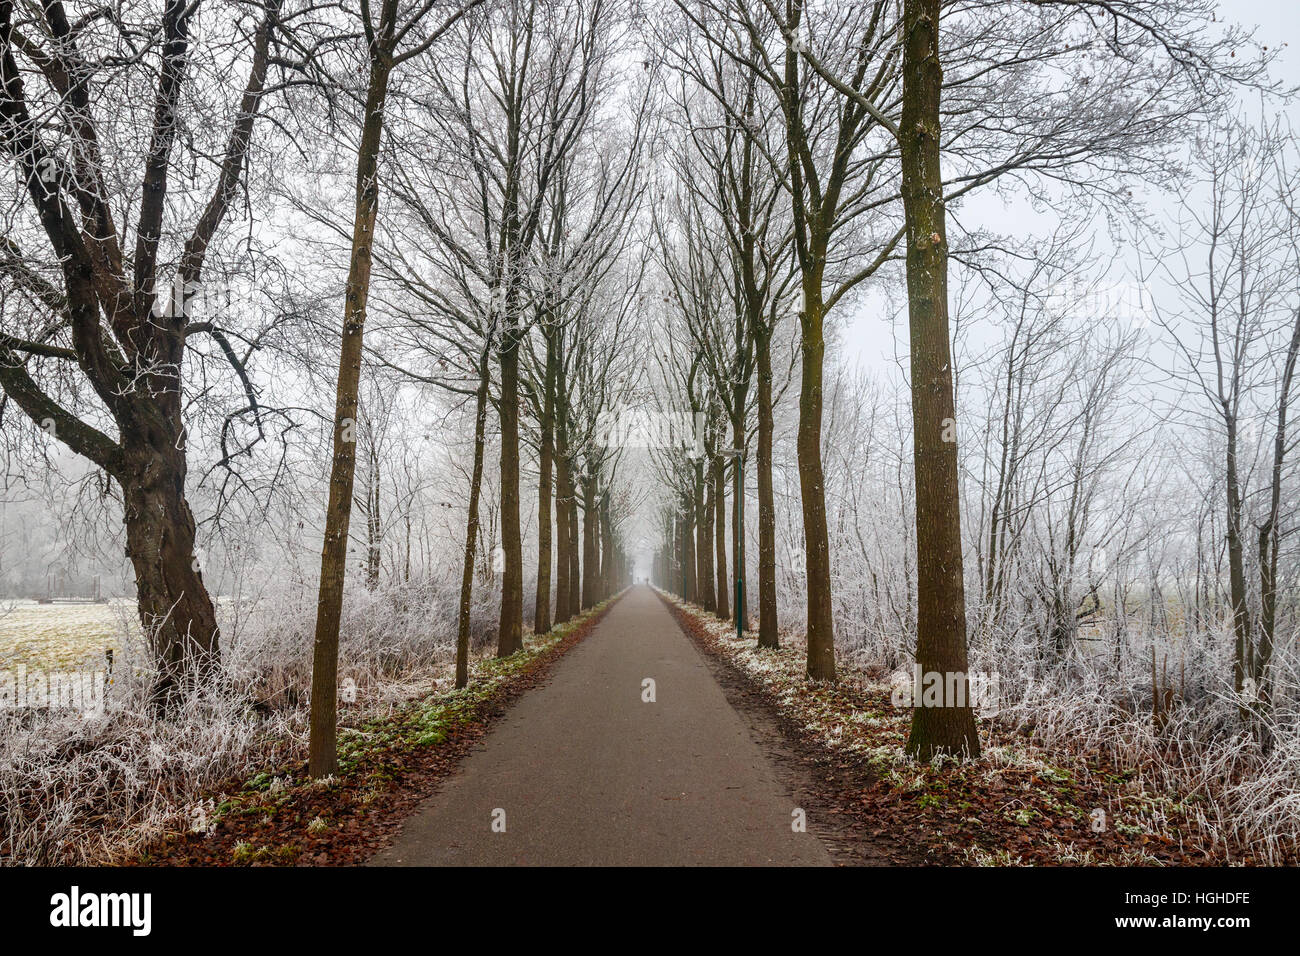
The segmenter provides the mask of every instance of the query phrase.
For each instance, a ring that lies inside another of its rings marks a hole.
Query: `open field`
[[[102,664],[104,651],[111,648],[119,654],[127,628],[138,627],[134,602],[127,599],[115,599],[106,604],[42,604],[29,600],[7,600],[0,603],[0,668],[11,668],[21,664],[33,669],[72,668],[85,663]]]

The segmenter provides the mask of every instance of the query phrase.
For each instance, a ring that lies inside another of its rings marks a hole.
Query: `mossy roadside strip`
[[[165,835],[130,863],[145,866],[350,865],[364,862],[392,836],[406,818],[457,765],[517,697],[546,678],[552,665],[591,632],[621,594],[541,636],[527,635],[524,650],[505,659],[483,658],[473,661],[468,687],[419,699],[390,715],[339,731],[340,770],[336,776],[320,781],[309,780],[303,758],[287,765],[260,768],[252,775],[232,780],[205,799],[212,812],[199,814],[195,831]]]

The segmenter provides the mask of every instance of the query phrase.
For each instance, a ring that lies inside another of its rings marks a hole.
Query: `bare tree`
[[[332,462],[321,565],[320,592],[314,642],[309,770],[313,777],[325,777],[337,770],[337,674],[339,631],[355,470],[356,417],[379,196],[379,161],[390,78],[395,67],[424,54],[454,23],[483,0],[472,0],[452,12],[437,28],[399,53],[404,40],[413,36],[435,5],[435,0],[425,0],[405,18],[399,13],[399,0],[382,0],[377,20],[366,2],[360,12],[367,49],[368,75],[357,156],[355,206],[337,382]]]
[[[154,699],[164,709],[194,677],[211,673],[219,655],[216,615],[195,555],[195,520],[186,496],[187,460],[184,362],[188,336],[215,329],[190,323],[190,302],[203,285],[206,255],[235,202],[283,20],[279,0],[263,4],[255,19],[233,18],[216,40],[250,61],[243,95],[212,174],[209,198],[198,211],[183,209],[168,194],[181,116],[193,78],[190,71],[191,33],[200,4],[176,0],[167,3],[160,22],[148,16],[137,30],[136,11],[72,22],[62,1],[42,4],[32,19],[16,20],[13,0],[0,3],[0,136],[26,193],[27,212],[2,243],[0,275],[22,290],[38,316],[29,332],[0,334],[0,384],[9,398],[47,431],[111,476],[122,489],[128,554],[135,570],[140,619],[152,643],[157,666]],[[135,214],[133,255],[125,252],[129,237],[120,230],[117,174],[136,145],[115,140],[120,118],[136,111],[132,98],[142,80],[152,87],[151,119],[138,124],[149,144],[135,171],[140,198]],[[55,381],[67,374],[79,383],[73,404],[60,399]],[[107,137],[103,123],[105,109],[121,111]],[[238,375],[244,376],[239,359],[227,342],[225,349]],[[164,259],[164,239],[176,243],[175,260]],[[39,236],[49,245],[50,261],[38,257]],[[175,230],[176,215],[191,217],[189,229]],[[258,403],[244,375],[250,406]]]
[[[1181,292],[1184,314],[1161,316],[1182,358],[1187,382],[1206,399],[1223,441],[1221,470],[1228,577],[1228,595],[1234,639],[1233,683],[1243,719],[1249,717],[1273,651],[1275,612],[1276,539],[1287,445],[1287,413],[1295,361],[1296,338],[1294,306],[1284,298],[1294,290],[1292,247],[1291,182],[1273,179],[1274,158],[1285,146],[1276,126],[1253,127],[1235,119],[1212,125],[1198,144],[1198,174],[1208,196],[1204,209],[1190,197],[1180,209],[1180,253],[1160,266]],[[1261,592],[1257,598],[1250,584],[1248,522],[1251,511],[1253,460],[1259,452],[1256,423],[1272,409],[1274,418],[1272,460],[1259,527],[1257,554]]]

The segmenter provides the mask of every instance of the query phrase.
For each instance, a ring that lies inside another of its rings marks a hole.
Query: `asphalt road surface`
[[[548,683],[522,696],[450,779],[407,821],[392,846],[371,859],[377,865],[831,865],[827,849],[812,832],[794,831],[796,805],[746,721],[732,708],[694,646],[650,588],[640,586],[625,594],[588,636],[555,664]],[[654,680],[654,702],[644,702],[646,678]]]

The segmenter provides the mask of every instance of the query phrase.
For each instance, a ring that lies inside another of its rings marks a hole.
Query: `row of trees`
[[[221,645],[214,602],[204,583],[187,489],[190,426],[216,420],[224,470],[234,477],[285,409],[268,409],[250,362],[276,325],[308,322],[296,303],[277,302],[258,328],[232,327],[257,315],[203,309],[211,295],[269,262],[256,241],[218,245],[222,225],[234,211],[259,239],[280,233],[306,246],[295,225],[306,221],[349,245],[313,670],[312,772],[328,773],[333,767],[338,638],[354,503],[365,517],[367,583],[377,584],[383,489],[382,400],[361,406],[367,368],[464,396],[475,404],[476,439],[466,527],[458,680],[467,679],[468,621],[489,410],[499,425],[502,594],[497,652],[510,654],[522,646],[521,444],[531,443],[539,459],[540,564],[534,617],[542,630],[605,598],[628,571],[618,529],[630,506],[615,490],[619,456],[595,443],[598,417],[632,379],[620,365],[626,333],[637,315],[641,268],[629,249],[644,188],[639,163],[648,116],[645,99],[618,72],[631,21],[618,4],[385,2],[356,9],[272,3],[216,9],[200,21],[200,3],[177,0],[158,19],[147,3],[73,17],[60,2],[0,7],[3,142],[21,190],[7,208],[3,258],[5,320],[0,375],[5,395],[40,427],[107,473],[119,488],[141,615],[158,667],[154,698],[160,712],[215,674]],[[356,142],[351,222],[336,219],[333,194],[303,202],[280,163],[295,131],[310,143],[340,135]],[[555,508],[557,597],[551,615],[551,513]],[[366,333],[373,288],[383,297],[384,320]],[[284,210],[283,225],[239,205]],[[227,95],[233,70],[245,72],[242,96]],[[226,363],[235,389],[208,383]],[[212,248],[222,253],[221,271],[204,271]]]
[[[729,419],[735,456],[748,454],[750,387],[757,366],[756,430],[759,513],[759,645],[776,645],[772,461],[772,336],[781,316],[797,317],[799,366],[798,461],[805,573],[808,676],[834,679],[833,598],[822,443],[827,315],[899,258],[905,259],[915,532],[916,662],[923,672],[967,673],[967,622],[947,265],[951,257],[975,268],[1014,240],[973,234],[949,244],[946,209],[976,189],[1014,188],[1038,199],[1123,214],[1126,177],[1163,182],[1174,170],[1167,144],[1214,110],[1233,85],[1258,81],[1261,61],[1236,58],[1240,34],[1209,35],[1209,9],[1161,4],[977,4],[944,11],[939,3],[809,4],[792,0],[784,4],[678,3],[679,19],[659,34],[678,87],[672,109],[681,146],[673,153],[680,191],[670,228],[657,230],[664,272],[675,299],[676,378],[690,408]],[[666,510],[659,574],[705,604],[726,557],[700,546],[717,523],[718,483],[709,502],[704,463],[678,455],[663,468],[678,497]],[[917,707],[908,748],[916,756],[979,751],[971,709]],[[979,570],[993,614],[1002,590],[998,550],[1010,523],[1023,518],[999,496],[988,519],[988,563]],[[1077,606],[1057,588],[1055,640],[1063,649]],[[742,517],[733,520],[733,567],[744,566]],[[1086,476],[1076,472],[1069,511],[1085,508]],[[1102,365],[1103,386],[1125,352],[1121,341]],[[738,467],[733,468],[733,514],[744,516]],[[716,445],[707,445],[713,472],[721,465]],[[1084,446],[1096,441],[1095,430],[1084,425]]]
[[[1136,212],[1129,184],[1167,182],[1181,170],[1170,148],[1265,70],[1240,32],[1214,27],[1210,0],[983,0],[975,3],[692,0],[489,0],[316,4],[129,3],[70,15],[62,0],[0,0],[0,137],[14,175],[0,251],[0,388],[32,422],[110,477],[119,492],[142,621],[156,655],[158,709],[214,675],[220,648],[217,614],[198,559],[189,467],[196,437],[214,448],[215,502],[256,491],[240,469],[302,413],[328,423],[331,449],[314,650],[311,772],[334,769],[338,646],[355,506],[364,522],[363,576],[378,585],[383,527],[385,387],[434,390],[472,421],[458,619],[457,684],[467,681],[471,611],[482,550],[486,450],[499,447],[492,562],[500,574],[497,654],[521,649],[527,603],[539,632],[595,604],[627,580],[639,489],[627,447],[608,438],[610,419],[652,408],[697,425],[689,448],[660,449],[652,468],[672,498],[659,520],[659,576],[721,615],[748,623],[750,596],[732,585],[747,565],[744,470],[752,458],[757,488],[757,640],[778,645],[778,415],[797,404],[795,452],[808,677],[836,678],[835,607],[827,464],[847,451],[826,445],[828,347],[838,319],[902,277],[908,300],[909,478],[898,486],[915,518],[904,615],[923,671],[967,672],[967,577],[978,579],[981,627],[994,630],[1016,600],[1017,550],[1046,508],[1052,548],[1043,584],[1053,648],[1065,649],[1080,618],[1074,568],[1089,540],[1082,521],[1099,496],[1106,402],[1129,373],[1125,337],[1098,344],[1086,371],[1053,364],[1078,336],[1032,305],[1045,277],[1058,283],[1068,244],[1043,250],[953,226],[953,210],[979,190],[1120,219]],[[1258,602],[1247,589],[1247,524],[1234,421],[1266,354],[1253,291],[1236,296],[1239,332],[1224,332],[1228,298],[1214,281],[1196,306],[1214,316],[1206,350],[1186,349],[1187,374],[1204,383],[1228,434],[1227,522],[1240,684],[1264,676],[1274,636],[1289,387],[1296,349],[1282,350],[1270,498],[1257,539]],[[952,262],[1012,303],[1010,344],[994,366],[983,446],[994,492],[975,505],[976,574],[965,573],[972,519],[963,529],[956,368],[948,273]],[[322,248],[348,262],[337,359],[330,362],[334,409],[272,407],[265,394],[279,370],[301,372],[325,294],[282,295],[286,275],[311,272]],[[909,750],[919,756],[979,749],[970,708],[917,708]],[[1246,208],[1292,209],[1234,191],[1211,223],[1246,263]],[[259,308],[206,314],[210,288],[244,280],[263,295]],[[536,507],[536,591],[527,597],[524,524]],[[1062,470],[1037,484],[1029,464],[1052,459]],[[1041,417],[1025,418],[1025,396],[1045,404]],[[1081,406],[1062,440],[1061,413]],[[275,352],[261,379],[252,359]],[[1006,260],[1033,265],[1010,279]]]
[[[335,471],[322,572],[313,685],[312,774],[333,772],[338,626],[345,573],[354,443],[345,431],[354,419],[362,357],[361,330],[373,263],[388,288],[389,325],[381,329],[371,358],[405,378],[472,398],[474,434],[457,637],[456,686],[467,684],[471,607],[489,405],[499,426],[500,550],[501,596],[496,653],[504,657],[523,649],[524,567],[521,528],[521,447],[531,439],[538,461],[538,553],[534,627],[542,632],[605,599],[627,575],[625,554],[617,533],[613,488],[618,459],[596,441],[596,421],[626,377],[620,375],[619,347],[637,307],[638,271],[625,254],[644,185],[637,174],[645,107],[633,102],[633,120],[614,129],[606,109],[618,79],[614,64],[625,28],[609,3],[566,5],[523,0],[459,11],[423,43],[447,34],[444,53],[464,67],[458,74],[433,71],[405,86],[401,112],[403,135],[394,152],[393,218],[382,234],[376,227],[375,171],[381,148],[363,136],[358,171],[358,219],[353,231],[354,277],[350,280],[345,324],[336,414]],[[364,116],[377,128],[384,104],[372,90]],[[557,561],[555,615],[551,613],[552,512]]]

